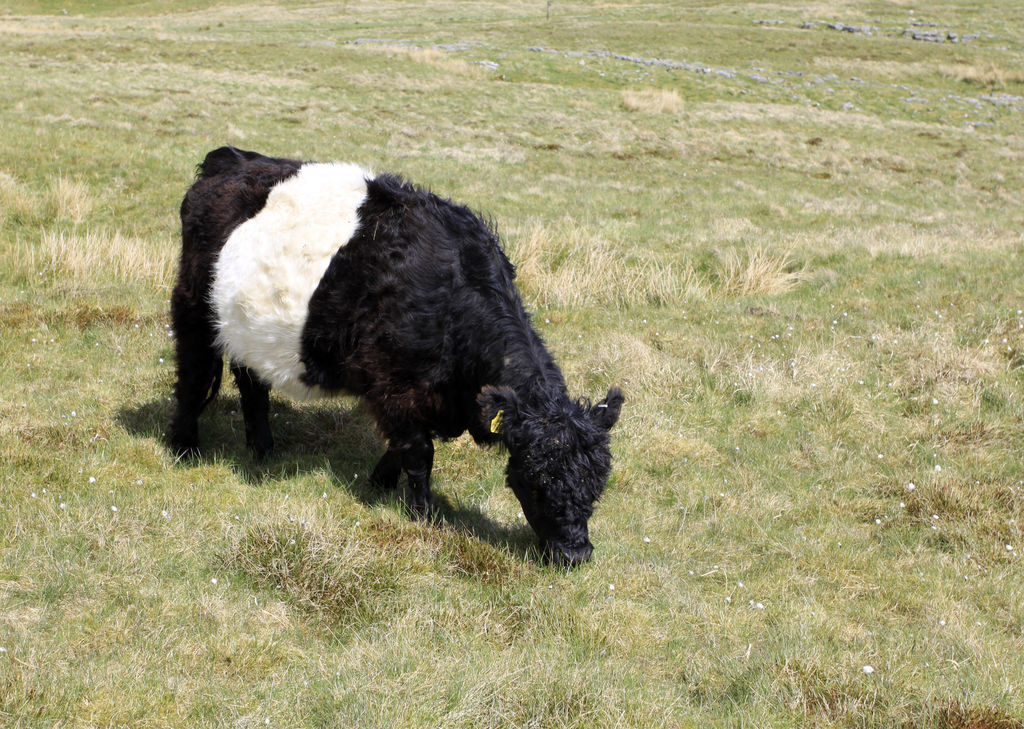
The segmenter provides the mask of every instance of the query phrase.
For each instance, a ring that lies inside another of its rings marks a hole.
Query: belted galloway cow
[[[588,521],[610,473],[609,431],[618,419],[624,395],[614,386],[599,403],[570,397],[561,371],[533,327],[516,288],[514,270],[491,227],[473,212],[390,174],[377,175],[353,164],[299,162],[222,146],[207,155],[181,205],[182,255],[171,307],[177,357],[176,408],[170,430],[171,445],[181,456],[198,451],[198,416],[218,391],[225,356],[240,392],[247,444],[260,459],[273,448],[268,416],[270,389],[301,399],[343,393],[362,396],[388,446],[370,477],[376,488],[394,489],[403,470],[407,477],[407,504],[414,517],[429,518],[434,510],[430,484],[435,438],[454,438],[468,431],[478,444],[503,446],[509,456],[505,476],[540,542],[543,556],[555,564],[576,565],[591,557]]]

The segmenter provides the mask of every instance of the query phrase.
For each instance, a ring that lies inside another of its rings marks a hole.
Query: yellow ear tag
[[[504,411],[500,409],[490,422],[490,432],[494,434],[499,434],[502,426]]]

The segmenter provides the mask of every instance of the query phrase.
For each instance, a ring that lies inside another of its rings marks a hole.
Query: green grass
[[[482,3],[209,3],[8,2],[0,10],[0,358],[0,725],[18,727],[287,727],[1024,726],[1024,313],[1024,47],[1021,10],[1011,3],[690,4],[551,3]],[[613,439],[615,473],[591,523],[596,560],[568,574],[540,565],[515,499],[503,484],[501,457],[462,439],[438,446],[434,483],[447,523],[433,528],[408,522],[396,498],[375,496],[367,477],[382,448],[355,402],[274,403],[275,459],[258,466],[246,452],[236,390],[228,385],[202,422],[205,459],[178,465],[164,445],[174,373],[167,304],[176,259],[177,205],[204,153],[223,142],[287,157],[349,160],[402,174],[493,217],[520,272],[521,289],[574,392],[596,397],[618,383],[629,397]],[[973,36],[964,43],[915,41],[905,30]],[[824,22],[872,28],[870,34],[829,28]]]

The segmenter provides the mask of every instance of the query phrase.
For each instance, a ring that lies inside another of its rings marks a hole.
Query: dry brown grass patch
[[[1011,84],[1024,84],[1024,70],[1002,68],[992,63],[981,65],[961,64],[940,66],[939,70],[940,74],[958,81],[992,88],[1001,89]]]
[[[488,77],[490,71],[482,65],[471,63],[460,58],[453,57],[438,49],[432,48],[412,48],[399,45],[382,45],[364,44],[355,47],[362,51],[384,53],[391,55],[405,56],[414,63],[456,75],[480,79]]]
[[[37,216],[39,204],[37,198],[29,189],[8,173],[0,171],[0,225],[8,220],[19,221],[25,221]]]
[[[565,363],[566,373],[570,380],[581,383],[581,389],[588,391],[604,386],[611,382],[621,383],[628,391],[629,396],[645,400],[680,397],[690,376],[688,368],[681,364],[677,348],[667,341],[665,347],[658,341],[651,342],[643,337],[613,330],[604,332],[574,358]]]
[[[622,91],[621,97],[623,106],[627,111],[657,114],[661,113],[674,114],[682,109],[683,101],[678,92],[673,89],[643,89],[637,90],[627,89]]]
[[[738,296],[775,295],[789,291],[796,287],[806,276],[806,268],[799,268],[789,252],[775,252],[761,246],[743,249],[729,249],[719,255],[719,278],[718,289],[724,294]]]
[[[92,209],[92,205],[87,186],[79,182],[61,176],[54,181],[54,195],[56,203],[56,213],[59,220],[68,220],[76,225],[82,224]]]
[[[64,176],[59,176],[53,179],[45,191],[32,190],[8,173],[0,172],[0,225],[8,221],[27,226],[47,225],[55,220],[69,222],[77,226],[85,221],[93,207],[87,185]]]
[[[160,286],[170,285],[176,264],[178,246],[169,239],[155,243],[136,236],[104,231],[62,231],[44,230],[37,245],[23,243],[11,252],[12,268],[27,276],[44,275],[58,277],[64,281],[93,285],[109,277],[125,282],[142,282]]]
[[[633,305],[646,304],[663,306],[677,304],[690,296],[699,296],[707,292],[692,268],[621,250],[611,242],[593,234],[574,220],[565,219],[553,225],[534,224],[509,239],[510,257],[517,266],[519,281],[526,292],[542,307],[612,306],[622,308]]]

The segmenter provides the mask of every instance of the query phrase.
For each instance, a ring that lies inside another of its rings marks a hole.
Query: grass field
[[[1024,6],[1011,2],[855,0],[837,3],[593,2],[296,2],[6,2],[0,5],[0,719],[2,727],[1024,727]],[[281,156],[347,160],[403,174],[494,219],[517,266],[523,295],[575,393],[597,396],[620,384],[629,398],[613,437],[615,471],[591,524],[595,561],[570,573],[540,565],[517,502],[503,483],[503,458],[462,438],[438,447],[434,483],[447,523],[433,527],[408,522],[396,497],[377,498],[366,478],[382,448],[356,402],[273,403],[277,455],[260,466],[246,452],[236,390],[228,385],[201,423],[205,459],[178,465],[164,443],[173,379],[173,343],[166,309],[176,261],[178,203],[205,151],[225,143]]]

